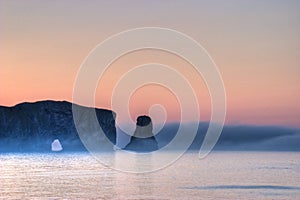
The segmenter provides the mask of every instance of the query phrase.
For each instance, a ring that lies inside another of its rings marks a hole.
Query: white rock
[[[62,151],[63,149],[61,144],[59,140],[57,139],[56,139],[52,142],[51,146],[51,150],[54,151]]]

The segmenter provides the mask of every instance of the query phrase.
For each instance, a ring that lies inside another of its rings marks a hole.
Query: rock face
[[[153,127],[152,122],[150,117],[143,115],[145,116],[140,116],[137,118],[136,127],[134,134],[131,138],[130,142],[129,143],[124,149],[126,150],[140,152],[149,152],[154,151],[158,149],[158,144],[153,134]]]
[[[54,139],[59,139],[63,147],[64,151],[81,151],[85,149],[79,137],[74,124],[72,112],[72,103],[64,101],[60,102],[56,101],[41,101],[34,103],[24,103],[11,107],[6,107],[0,106],[0,152],[16,151],[21,152],[31,151],[46,152],[51,151],[51,144]],[[101,109],[95,109],[96,115],[99,123],[104,132],[111,142],[114,144],[116,143],[115,113],[109,110]],[[95,108],[81,107],[84,112],[82,113],[88,113]],[[78,122],[84,125],[87,124],[87,117],[83,116],[81,121]]]

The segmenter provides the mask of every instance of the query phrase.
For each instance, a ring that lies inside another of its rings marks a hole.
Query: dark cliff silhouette
[[[149,152],[154,151],[158,149],[158,144],[153,134],[153,127],[152,122],[150,117],[145,115],[143,116],[139,116],[137,119],[135,132],[134,133],[130,140],[130,141],[124,149],[126,150],[138,152]]]
[[[32,151],[43,152],[51,151],[51,144],[54,139],[59,139],[63,147],[64,151],[79,151],[86,150],[81,141],[75,127],[72,112],[72,103],[64,101],[41,101],[33,103],[22,103],[12,107],[8,107],[0,106],[0,152],[26,152]],[[101,109],[95,109],[96,114],[99,124],[110,141],[114,144],[116,143],[115,113],[109,110]],[[94,108],[79,106],[82,110],[82,120],[79,122],[81,126],[86,126],[88,119],[87,113],[94,110]]]

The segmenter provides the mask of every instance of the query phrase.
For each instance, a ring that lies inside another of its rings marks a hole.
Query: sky
[[[218,67],[224,83],[227,103],[226,124],[278,125],[300,127],[300,36],[300,1],[240,1],[236,0],[222,1],[145,1],[141,0],[107,1],[90,1],[86,2],[73,0],[53,1],[32,1],[0,0],[0,105],[10,106],[27,101],[31,102],[48,99],[72,101],[73,86],[79,69],[84,60],[95,46],[110,36],[129,29],[149,26],[169,28],[185,33],[194,39],[206,49]],[[188,64],[181,59],[168,53],[156,50],[133,52],[115,61],[100,81],[95,96],[96,107],[111,109],[111,96],[114,85],[121,75],[136,65],[154,61],[172,66],[188,77],[196,93],[201,113],[201,120],[206,121],[210,120],[211,110],[210,97],[203,79],[193,72]],[[133,119],[140,114],[147,114],[149,107],[154,104],[163,104],[168,114],[168,121],[178,121],[180,117],[180,104],[173,93],[158,85],[148,85],[137,90],[132,96],[129,103],[130,112]]]

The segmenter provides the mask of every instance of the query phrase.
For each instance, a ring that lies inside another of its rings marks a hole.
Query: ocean
[[[174,163],[162,169],[148,173],[132,173],[122,172],[105,166],[88,153],[80,153],[16,154],[12,153],[0,154],[0,199],[126,199],[138,200],[143,199],[232,199],[281,199],[300,199],[300,152],[213,152],[203,159],[199,159],[197,152],[188,152]],[[127,162],[126,158],[117,161],[119,165]]]

